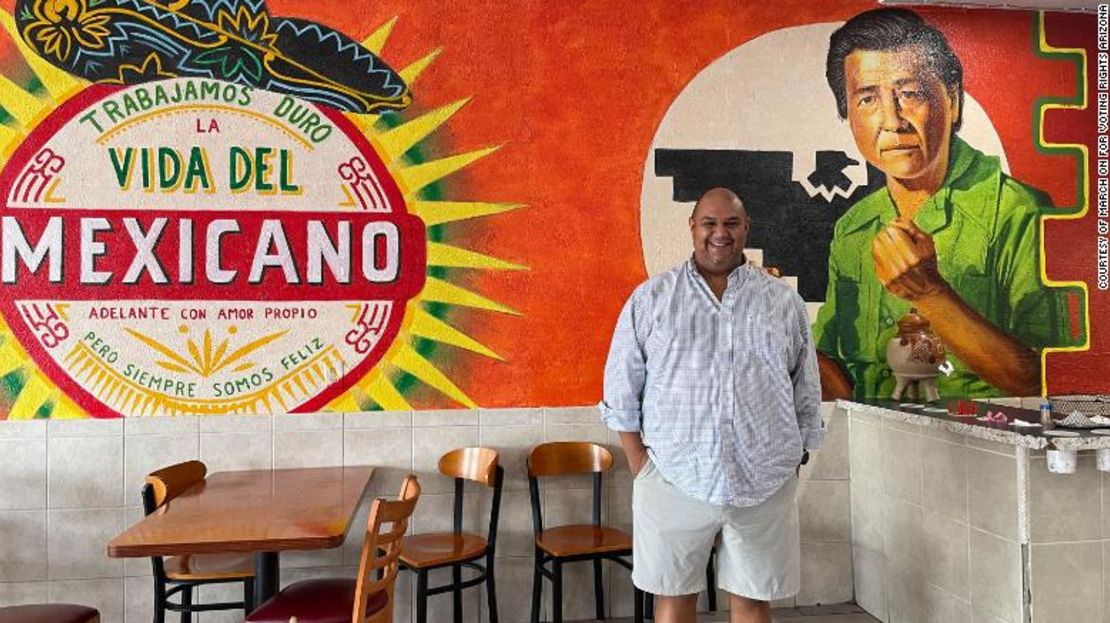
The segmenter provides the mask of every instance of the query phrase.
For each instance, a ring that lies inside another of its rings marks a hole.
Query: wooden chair
[[[551,579],[553,590],[553,623],[562,623],[562,568],[565,563],[588,560],[593,561],[596,619],[605,619],[604,593],[601,570],[603,560],[610,560],[630,570],[633,564],[625,558],[632,556],[632,537],[626,532],[601,524],[602,486],[602,474],[612,468],[613,459],[609,451],[599,445],[587,442],[554,442],[536,445],[529,454],[527,463],[535,539],[535,555],[531,617],[532,623],[538,623],[543,579]],[[538,480],[542,477],[588,473],[593,475],[592,523],[567,525],[544,528]],[[635,588],[634,620],[639,623],[643,622],[643,593]]]
[[[504,470],[499,464],[499,454],[492,449],[471,447],[453,450],[440,458],[438,469],[442,475],[454,478],[453,531],[448,533],[434,533],[405,536],[400,556],[401,566],[417,573],[417,623],[427,623],[427,597],[450,591],[453,595],[453,623],[462,623],[462,590],[486,582],[490,623],[498,623],[494,569],[495,553]],[[464,488],[467,479],[494,489],[486,537],[462,532]],[[452,567],[452,583],[428,588],[428,576],[431,569]],[[463,566],[479,571],[476,577],[462,581]],[[484,565],[475,561],[485,558]]]
[[[303,623],[392,623],[394,607],[394,585],[399,566],[401,540],[408,528],[408,523],[420,496],[420,486],[415,475],[409,475],[404,480],[397,501],[378,499],[372,505],[362,548],[357,579],[335,578],[305,580],[289,585],[246,617],[247,623],[288,623],[293,616]],[[388,523],[388,530],[382,529]]]
[[[67,604],[33,604],[17,606],[0,607],[0,622],[7,623],[100,623],[100,612],[94,608],[79,605]]]
[[[253,606],[254,563],[251,554],[204,554],[164,557],[152,557],[153,574],[155,587],[154,606],[154,623],[164,623],[167,610],[180,613],[182,623],[190,623],[192,613],[218,610],[241,609],[247,614]],[[158,470],[148,475],[142,490],[142,500],[145,514],[151,515],[206,477],[206,467],[201,461],[187,461]],[[193,589],[201,585],[240,582],[244,584],[244,600],[240,602],[228,602],[201,604],[193,604]],[[169,598],[180,593],[180,602],[174,603]]]

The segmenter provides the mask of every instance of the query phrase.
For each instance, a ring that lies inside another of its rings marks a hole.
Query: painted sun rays
[[[406,410],[412,407],[404,377],[412,377],[460,406],[477,407],[477,402],[439,367],[448,357],[469,356],[458,351],[502,361],[505,357],[452,325],[443,310],[473,314],[490,313],[520,315],[511,307],[451,281],[449,268],[489,271],[526,270],[524,266],[429,236],[427,259],[428,266],[426,286],[408,305],[401,330],[378,365],[324,408],[329,411],[355,411],[371,409]],[[498,151],[499,145],[434,158],[425,142],[471,100],[465,98],[419,113],[391,113],[386,117],[345,113],[374,146],[402,191],[408,210],[423,220],[429,231],[446,231],[438,226],[497,215],[523,207],[517,204],[439,198],[439,192],[429,192],[443,179]],[[19,54],[0,64],[0,166],[6,163],[13,150],[45,116],[89,83],[72,76],[45,61],[20,39],[13,16],[0,10],[0,22]],[[85,412],[59,390],[36,366],[5,323],[0,319],[0,413],[11,419],[89,417]],[[441,51],[436,49],[397,72],[411,86],[435,60]],[[376,54],[381,53],[397,20],[393,17],[361,43]]]

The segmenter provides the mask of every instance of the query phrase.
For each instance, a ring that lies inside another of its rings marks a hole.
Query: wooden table
[[[108,542],[107,552],[110,557],[141,557],[234,552],[253,552],[256,557],[255,597],[258,605],[276,593],[280,586],[279,551],[336,548],[343,543],[356,511],[367,490],[373,471],[371,466],[310,468],[216,472]]]

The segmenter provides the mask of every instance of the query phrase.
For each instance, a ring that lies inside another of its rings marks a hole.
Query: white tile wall
[[[49,582],[49,601],[54,602],[75,603],[97,608],[101,614],[101,621],[122,621],[124,617],[124,578],[108,578],[106,579],[96,579],[53,581]]]
[[[1102,571],[1102,546],[1096,541],[1066,543],[1034,544],[1031,549],[1031,568],[1034,580],[1032,596],[1032,610],[1033,620],[1087,621],[1100,621],[1104,619],[1103,606],[1104,577]]]
[[[810,480],[799,482],[797,498],[802,531],[809,541],[825,543],[848,543],[851,539],[850,510],[850,494],[848,481]]]
[[[926,563],[925,575],[932,584],[952,595],[969,602],[968,578],[970,543],[969,528],[967,524],[927,510],[924,517]]]
[[[855,599],[858,604],[868,612],[882,621],[889,621],[888,594],[888,578],[886,570],[886,560],[883,550],[853,544],[853,572]]]
[[[877,421],[851,419],[849,435],[849,443],[851,450],[849,454],[851,479],[853,486],[862,487],[870,491],[883,491],[883,486],[881,424]]]
[[[1048,471],[1045,458],[1031,458],[1029,465],[1029,491],[1030,537],[1033,543],[1097,541],[1102,536],[1101,497],[1101,472],[1096,470],[1094,454],[1085,453],[1079,457],[1076,472],[1072,474],[1054,474]]]
[[[887,572],[889,576],[888,583],[889,590],[888,597],[889,621],[925,621],[928,615],[927,591],[928,583],[925,576],[921,575],[918,570],[903,566],[892,567],[888,566]]]
[[[851,542],[807,542],[802,545],[801,589],[797,596],[797,602],[804,605],[844,603],[851,600],[853,594]]]
[[[849,413],[851,546],[856,602],[882,621],[931,621],[989,623],[1032,621],[1110,621],[1110,592],[1103,574],[1110,558],[1110,476],[1096,471],[1093,453],[1081,453],[1076,473],[1062,476],[1048,473],[1043,452],[1015,451],[1014,447],[882,418],[870,413]]]
[[[419,430],[419,434],[414,435],[412,448],[413,468],[421,477],[422,494],[452,493],[454,489],[454,480],[438,474],[438,461],[441,456],[452,449],[479,445],[479,429],[475,418],[475,425],[461,426],[446,426]]]
[[[12,606],[44,603],[49,600],[49,582],[41,582],[23,582],[0,583],[0,604]]]
[[[209,432],[202,430],[200,434],[200,458],[208,467],[209,472],[236,470],[266,469],[273,466],[273,439],[271,431],[244,432]]]
[[[273,436],[273,468],[325,467],[340,466],[344,463],[344,446],[343,431],[341,426],[337,428],[286,430],[275,430]],[[341,424],[341,418],[333,418]]]
[[[531,557],[513,557],[499,560],[495,569],[497,601],[499,621],[511,622],[516,621],[528,621],[530,615],[533,565]],[[611,603],[620,596],[616,591],[622,590],[618,581],[611,581],[608,595]],[[489,611],[486,605],[486,596],[482,588],[482,623],[489,622]],[[612,613],[618,614],[617,604],[613,603]],[[627,571],[623,576],[627,578]]]
[[[481,427],[515,425],[542,426],[544,409],[534,408],[523,408],[521,409],[500,409],[488,410],[484,409],[479,411],[479,423]]]
[[[923,440],[922,503],[924,507],[954,520],[966,523],[968,516],[968,493],[967,448],[961,443],[953,443],[940,439],[927,438]]]
[[[480,432],[480,444],[498,450],[501,455],[501,463],[505,471],[504,487],[505,491],[520,490],[527,491],[528,486],[525,455],[531,447],[544,441],[542,426],[524,425],[495,425],[491,426],[482,426]]]
[[[507,475],[503,496],[496,568],[501,621],[525,621],[530,607],[533,536],[524,458],[526,451],[538,442],[560,440],[591,440],[609,446],[616,464],[606,480],[605,519],[625,528],[630,520],[630,481],[617,438],[603,427],[595,406],[570,408],[432,411],[291,416],[180,417],[36,422],[0,422],[0,464],[6,483],[0,494],[0,606],[60,599],[85,602],[101,609],[104,623],[139,623],[150,620],[152,591],[149,559],[116,560],[106,557],[105,543],[140,518],[139,489],[146,473],[164,465],[199,457],[211,472],[304,465],[377,465],[371,491],[376,495],[395,496],[403,476],[413,470],[421,477],[425,494],[412,526],[414,531],[449,529],[452,483],[434,473],[439,454],[457,446],[484,445],[499,449]],[[803,470],[803,590],[797,599],[783,603],[803,605],[849,601],[853,596],[847,413],[825,405],[829,431],[825,446]],[[331,551],[283,554],[283,583],[307,577],[355,574],[368,504],[364,504],[344,545]],[[542,492],[548,523],[589,520],[589,479],[570,479],[547,483]],[[588,565],[569,565],[564,594],[567,618],[593,616],[592,568]],[[626,570],[606,563],[607,610],[615,616],[632,615],[632,591]],[[467,525],[483,534],[491,496],[480,487],[467,487]],[[488,621],[485,589],[467,591],[466,621]],[[407,620],[412,610],[411,579],[404,573],[397,585],[396,621]],[[430,620],[449,620],[450,596],[436,596],[429,607]],[[237,586],[207,588],[202,599],[235,599]],[[241,613],[207,613],[198,618],[204,623],[241,622]],[[547,585],[542,613],[550,615],[550,589]],[[728,607],[723,594],[718,605]]]
[[[1021,552],[1019,544],[972,527],[970,534],[970,561],[969,576],[972,608],[1005,621],[1017,622],[1021,620],[1022,612],[1021,596],[1022,592]]]
[[[49,580],[63,580],[119,578],[124,576],[123,560],[108,558],[106,554],[106,544],[125,528],[124,519],[125,509],[121,507],[110,508],[50,509],[48,516],[48,545],[47,550],[48,574]]]
[[[848,481],[850,473],[850,467],[848,447],[849,443],[849,429],[848,420],[843,411],[838,411],[833,403],[822,403],[822,416],[826,423],[827,431],[821,450],[811,453],[810,462],[799,472],[802,480],[812,479],[842,481]]]
[[[117,507],[123,505],[123,486],[124,442],[122,436],[106,437],[74,437],[50,438],[48,450],[48,508],[60,508]]]
[[[199,437],[197,431],[169,434],[140,434],[129,427],[125,427],[126,435],[124,442],[124,467],[123,492],[124,504],[137,504],[141,501],[138,493],[145,482],[146,475],[163,466],[200,458]]]
[[[927,623],[972,623],[972,613],[970,603],[955,596],[931,583],[928,583],[925,596],[926,618],[923,620]]]
[[[47,421],[43,420],[26,420],[24,421],[5,421],[3,426],[0,426],[0,439],[45,439],[47,435]]]
[[[44,435],[42,438],[0,438],[0,473],[8,475],[0,489],[0,510],[32,509],[45,508],[47,491],[46,481],[47,475],[47,443]]]
[[[36,510],[0,511],[0,534],[4,535],[0,542],[0,582],[19,582],[42,581],[47,579],[47,563],[45,556],[47,549],[47,510]]]
[[[902,431],[890,425],[899,423],[884,419],[881,433],[883,489],[885,493],[899,498],[911,504],[921,505],[922,495],[922,447],[925,439],[918,434]]]
[[[926,548],[924,525],[924,513],[922,508],[885,493],[882,498],[884,504],[882,517],[883,525],[883,537],[886,555],[891,567],[910,570],[917,574],[923,574]]]
[[[972,526],[998,536],[1014,541],[1018,540],[1017,478],[1015,458],[981,450],[969,449],[967,455],[969,514],[969,521]]]
[[[988,444],[971,444],[964,436],[854,412],[849,418],[851,481],[851,541],[857,602],[880,620],[925,622],[1020,621],[1021,593],[1020,548],[1016,542],[1018,523],[1016,454]]]

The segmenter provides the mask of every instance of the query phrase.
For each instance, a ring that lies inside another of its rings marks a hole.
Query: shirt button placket
[[[732,473],[723,457],[732,456],[735,445],[732,433],[731,419],[736,412],[736,361],[735,357],[736,327],[736,317],[733,313],[733,292],[726,291],[723,302],[718,330],[721,336],[722,360],[724,367],[720,376],[722,396],[718,418],[718,438],[717,442],[720,462],[726,466],[721,473],[726,500],[732,500]]]
[[[719,351],[717,359],[721,366],[718,377],[721,381],[722,400],[721,404],[722,412],[718,417],[723,418],[725,413],[733,407],[732,403],[734,391],[733,385],[736,365],[734,343],[735,337],[733,329],[733,317],[731,305],[723,305],[718,319]],[[730,298],[727,293],[724,297],[726,301]]]

